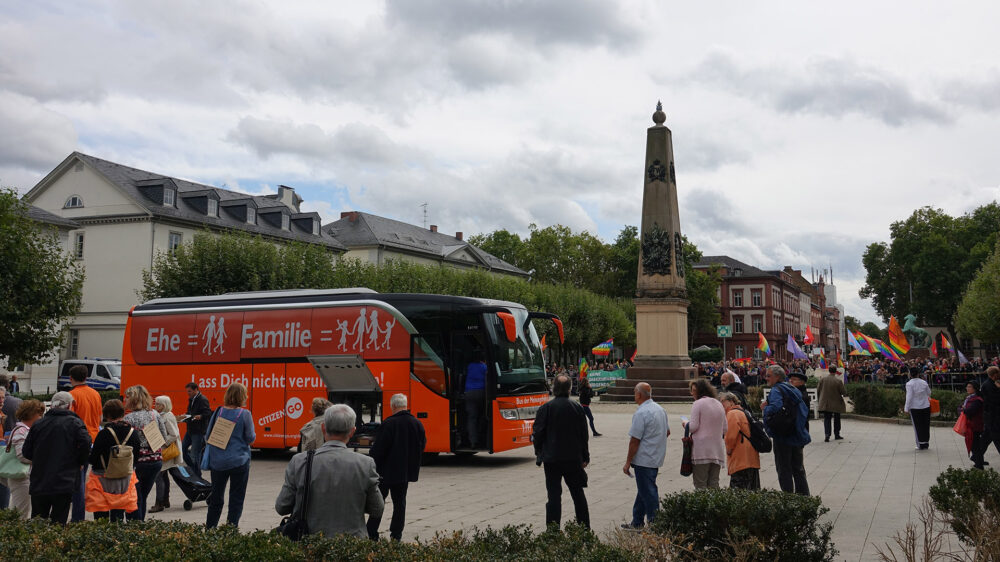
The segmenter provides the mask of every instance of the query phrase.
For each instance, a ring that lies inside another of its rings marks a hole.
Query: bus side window
[[[411,345],[412,369],[413,375],[432,391],[442,396],[446,394],[447,385],[446,374],[437,360],[433,357],[434,351],[422,337],[414,337]]]

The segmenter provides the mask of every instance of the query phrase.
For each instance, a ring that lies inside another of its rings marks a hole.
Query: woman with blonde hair
[[[138,482],[136,486],[138,498],[136,511],[128,513],[126,517],[131,520],[144,520],[147,512],[147,498],[154,485],[156,479],[159,475],[162,464],[161,449],[152,449],[144,431],[148,427],[150,432],[157,431],[165,438],[167,431],[162,418],[153,408],[153,399],[145,387],[141,385],[136,385],[126,388],[124,406],[128,411],[123,420],[133,427],[139,435],[140,446],[137,452],[133,451],[136,460],[135,471]]]
[[[249,476],[250,462],[250,446],[256,438],[250,411],[244,408],[248,398],[248,391],[243,384],[233,383],[226,390],[224,397],[224,405],[216,410],[207,428],[208,441],[202,461],[202,469],[211,470],[212,492],[207,501],[208,507],[206,526],[212,528],[217,526],[221,516],[226,483],[230,483],[227,523],[237,527],[242,511]],[[221,448],[211,444],[211,437],[219,418],[234,423],[225,448]]]
[[[149,509],[149,513],[156,513],[170,507],[169,498],[169,469],[183,464],[179,447],[179,430],[175,415],[172,412],[172,401],[167,395],[160,395],[155,398],[155,409],[163,419],[166,428],[164,449],[160,454],[165,454],[169,450],[175,450],[177,455],[169,459],[163,458],[160,472],[155,481],[156,499],[154,506]]]

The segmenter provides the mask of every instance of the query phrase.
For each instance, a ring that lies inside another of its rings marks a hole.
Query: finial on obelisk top
[[[664,112],[662,110],[662,104],[658,99],[656,110],[652,116],[652,119],[657,126],[663,126],[666,117]]]

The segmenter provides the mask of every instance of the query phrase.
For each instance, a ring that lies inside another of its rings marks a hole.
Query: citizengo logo
[[[298,419],[302,414],[304,410],[303,404],[300,398],[296,397],[291,397],[286,403],[285,412],[288,417],[292,419]]]

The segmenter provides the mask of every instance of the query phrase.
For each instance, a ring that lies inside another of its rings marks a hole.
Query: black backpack
[[[778,437],[785,437],[794,435],[797,429],[797,403],[795,399],[801,400],[801,397],[794,397],[790,400],[789,396],[779,384],[776,388],[783,398],[781,408],[766,420],[767,425],[770,429],[773,436]]]
[[[749,410],[743,409],[749,425],[751,435],[747,435],[740,431],[742,438],[749,440],[753,448],[759,453],[768,453],[772,451],[772,443],[766,432],[762,422],[753,417]]]

